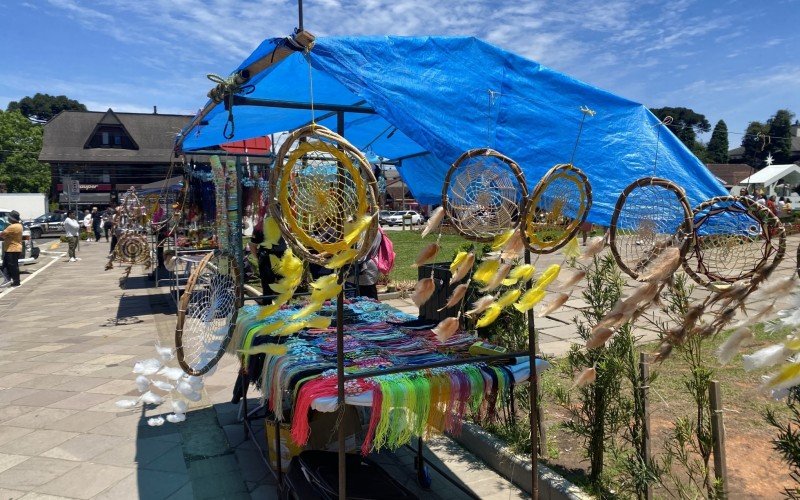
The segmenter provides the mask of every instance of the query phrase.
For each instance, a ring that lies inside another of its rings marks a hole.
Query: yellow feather
[[[332,285],[330,285],[325,288],[312,290],[311,295],[311,301],[314,302],[322,303],[328,300],[332,299],[338,295],[343,286],[335,283]]]
[[[273,254],[270,254],[269,257],[270,262],[270,266],[273,270],[277,272],[278,268],[280,267],[281,259],[277,256]]]
[[[325,265],[326,268],[331,269],[337,269],[351,262],[357,255],[358,251],[354,249],[347,249],[333,256]]]
[[[450,270],[452,274],[464,260],[467,256],[467,252],[463,251],[459,251],[450,265]]]
[[[581,253],[578,243],[577,238],[573,238],[565,245],[563,253],[564,253],[565,257],[570,258],[576,258],[580,257]]]
[[[535,267],[529,264],[521,264],[511,270],[509,274],[507,279],[503,280],[502,284],[505,286],[511,286],[516,284],[521,281],[524,282],[530,279],[535,271]]]
[[[496,305],[492,305],[487,309],[478,321],[476,325],[477,328],[482,328],[494,322],[497,318],[502,310],[503,309]]]
[[[533,288],[545,289],[552,281],[556,279],[560,271],[560,265],[556,264],[553,264],[546,269],[538,279],[535,284]]]
[[[306,320],[306,324],[308,328],[323,329],[328,328],[332,322],[330,317],[317,316]]]
[[[499,261],[495,260],[484,260],[478,267],[475,271],[473,275],[473,279],[477,282],[487,284],[495,274],[498,270],[500,265]]]
[[[522,295],[518,302],[513,305],[520,312],[526,312],[532,308],[544,298],[546,294],[545,291],[538,288],[531,288]]]
[[[364,215],[356,221],[344,224],[345,235],[344,240],[348,247],[356,243],[372,222],[375,215]]]
[[[269,305],[261,307],[257,316],[257,319],[262,320],[276,313],[280,308],[282,304],[278,303],[274,303]]]
[[[275,246],[279,241],[281,237],[281,232],[277,222],[272,216],[265,216],[263,223],[264,240],[261,245],[270,250],[274,244]]]
[[[291,320],[299,320],[304,318],[310,315],[315,313],[321,309],[323,305],[321,302],[311,302],[299,311],[291,316]]]
[[[273,333],[281,328],[286,324],[282,321],[276,321],[275,323],[267,324],[262,326],[257,329],[255,335],[258,336],[269,335]]]
[[[520,289],[507,290],[503,295],[502,294],[495,305],[500,308],[504,308],[510,305],[514,302],[520,297],[521,293]]]
[[[262,354],[267,354],[277,356],[284,356],[287,352],[287,346],[279,344],[268,343],[256,346],[246,350],[240,350],[239,352],[249,355]]]
[[[495,237],[492,243],[492,250],[495,251],[499,250],[504,247],[504,246],[511,238],[514,234],[516,230],[515,229],[511,229]]]
[[[450,284],[456,283],[464,278],[472,269],[474,262],[475,258],[474,253],[470,252],[464,258],[459,264],[455,272],[451,277]]]
[[[323,276],[314,281],[310,283],[310,286],[315,289],[323,289],[332,285],[336,284],[338,277],[335,273]]]
[[[297,321],[299,322],[293,322],[286,325],[280,330],[273,335],[278,336],[286,336],[291,335],[307,327],[306,321]]]
[[[777,374],[772,377],[765,383],[768,388],[781,389],[791,387],[798,384],[798,377],[800,377],[800,363],[793,363],[783,366]]]

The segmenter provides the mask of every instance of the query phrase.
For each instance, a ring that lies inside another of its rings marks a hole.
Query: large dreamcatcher
[[[727,284],[749,279],[766,266],[773,270],[784,256],[786,247],[785,230],[779,219],[764,206],[746,197],[724,196],[711,199],[697,206],[693,212],[693,234],[694,246],[683,263],[684,270],[699,284],[709,287],[719,283]]]
[[[617,201],[611,222],[609,239],[612,253],[621,270],[636,279],[647,275],[650,270],[670,248],[678,248],[679,259],[683,259],[689,250],[692,240],[692,212],[682,188],[667,180],[653,177],[646,177],[635,181],[624,189]],[[678,262],[677,258],[674,264],[677,268]]]
[[[335,256],[351,263],[365,255],[377,233],[377,185],[371,166],[362,153],[344,138],[324,127],[313,124],[294,131],[281,146],[270,179],[270,213],[277,223],[285,240],[296,256],[313,263],[328,264]]]
[[[457,159],[447,172],[442,192],[442,204],[445,213],[458,232],[467,239],[480,242],[490,242],[503,233],[518,226],[520,219],[520,208],[527,195],[527,187],[522,173],[518,165],[511,159],[491,149],[469,149]]]
[[[176,356],[181,367],[187,374],[197,376],[203,375],[211,369],[223,355],[230,339],[240,303],[241,287],[240,271],[234,257],[225,252],[217,250],[207,254],[196,267],[188,279],[185,290],[179,302],[175,335]]]
[[[592,203],[592,193],[591,186],[585,174],[579,169],[571,164],[561,164],[553,167],[538,183],[525,204],[522,215],[524,242],[531,252],[539,254],[552,253],[565,245],[576,233],[586,219]]]
[[[149,268],[151,264],[151,253],[146,234],[131,232],[124,232],[119,238],[114,250],[114,258],[117,262],[130,265],[142,264]]]

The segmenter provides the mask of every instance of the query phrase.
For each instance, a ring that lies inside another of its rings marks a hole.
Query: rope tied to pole
[[[215,104],[224,103],[228,113],[227,121],[223,130],[223,136],[227,139],[232,139],[235,134],[235,125],[233,113],[234,95],[246,95],[252,93],[255,89],[254,85],[244,85],[249,79],[249,72],[242,70],[234,73],[228,77],[224,78],[217,74],[207,74],[208,79],[217,84],[207,95]]]

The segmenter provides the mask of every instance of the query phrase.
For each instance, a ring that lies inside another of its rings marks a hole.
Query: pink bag
[[[381,235],[381,241],[377,252],[374,258],[376,264],[379,272],[384,275],[388,275],[394,267],[395,257],[396,255],[393,249],[393,245],[388,236],[380,226],[378,229]]]

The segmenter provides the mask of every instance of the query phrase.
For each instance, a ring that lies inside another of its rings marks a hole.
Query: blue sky
[[[712,125],[723,118],[732,133],[743,132],[749,120],[765,120],[779,108],[787,108],[800,115],[800,0],[678,0],[666,1],[570,0],[487,1],[479,0],[305,0],[305,27],[317,35],[372,34],[420,35],[425,34],[474,35],[594,85],[652,107],[686,106],[706,115]],[[204,102],[210,85],[205,73],[227,74],[265,38],[289,34],[296,25],[296,0],[85,0],[0,0],[3,27],[0,31],[0,107],[5,108],[8,102],[38,92],[65,94],[86,104],[91,110],[150,111],[155,104],[160,112],[193,114]],[[731,148],[741,143],[741,135],[729,135]]]

